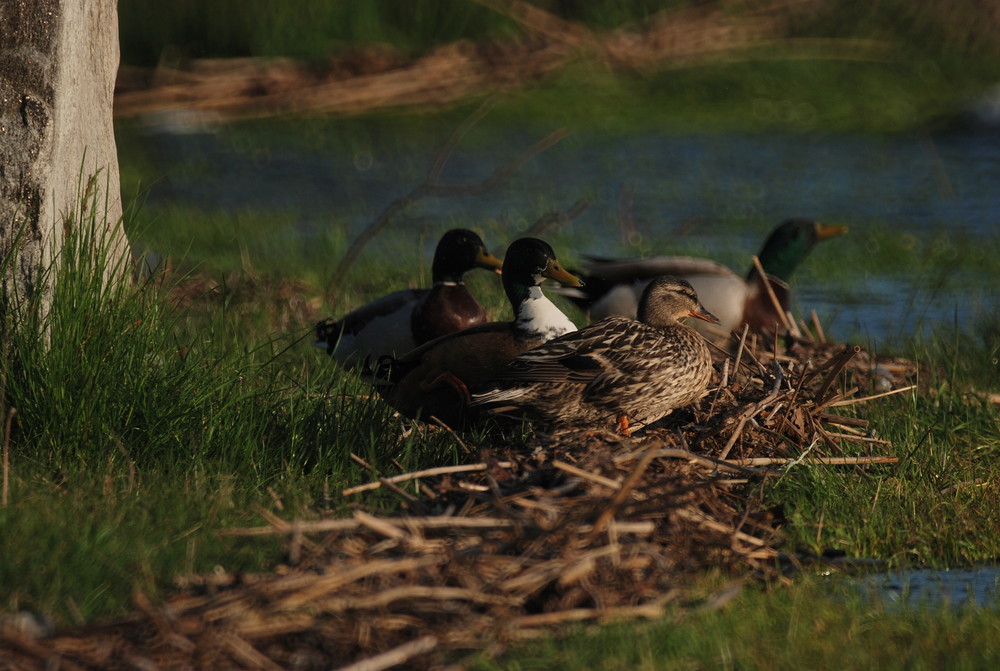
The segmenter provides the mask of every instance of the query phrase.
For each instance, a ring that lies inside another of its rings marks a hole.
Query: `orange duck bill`
[[[689,312],[688,316],[700,319],[713,324],[720,324],[720,320],[703,306],[699,304],[697,308]]]

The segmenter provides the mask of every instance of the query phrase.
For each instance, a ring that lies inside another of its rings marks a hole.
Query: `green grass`
[[[306,246],[276,232],[300,217],[296,211],[258,212],[166,207],[154,212],[139,208],[126,222],[130,234],[220,284],[218,291],[177,308],[184,276],[109,286],[95,280],[105,259],[93,252],[87,226],[78,226],[62,254],[68,262],[55,287],[50,313],[29,306],[8,318],[0,351],[1,409],[17,408],[11,440],[10,503],[0,510],[0,538],[28,541],[5,544],[0,557],[0,611],[32,610],[64,624],[124,614],[135,588],[162,595],[176,575],[215,569],[265,571],[283,559],[278,542],[218,537],[218,529],[260,524],[256,506],[289,518],[345,513],[337,491],[372,476],[348,457],[353,451],[386,473],[472,458],[448,434],[403,435],[384,404],[307,343],[310,321],[291,302],[317,298],[350,239],[335,215],[321,238]],[[968,390],[1000,391],[1000,317],[995,312],[964,332],[944,329],[926,341],[908,342],[902,353],[929,361],[929,392],[876,401],[855,408],[902,459],[898,465],[854,469],[799,466],[783,479],[766,482],[768,500],[785,509],[787,550],[818,553],[830,548],[899,565],[957,566],[994,561],[999,555],[1000,411]],[[670,611],[662,622],[577,631],[570,639],[547,639],[479,668],[937,668],[990,668],[996,664],[997,610],[892,612],[817,578],[801,577],[792,587],[750,588],[722,612],[694,612],[675,622]],[[939,94],[957,98],[990,68],[967,76],[951,65],[926,80],[920,62],[875,63],[869,68],[819,62],[723,63],[646,78],[605,79],[586,64],[545,89],[513,95],[494,110],[500,120],[546,111],[543,120],[589,123],[573,102],[588,94],[580,82],[594,82],[589,98],[598,110],[616,110],[609,127],[650,128],[662,122],[680,128],[703,112],[711,127],[726,128],[738,117],[749,127],[772,128],[774,121],[747,120],[746,100],[771,97],[824,109],[815,127],[893,128],[929,120],[938,108],[922,106]],[[953,289],[1000,274],[995,256],[958,232],[920,241],[873,221],[837,242],[837,253],[818,248],[798,278],[848,283],[863,273],[909,275]],[[425,246],[447,224],[437,221],[423,230],[424,240],[380,238],[352,271],[353,291],[320,310],[332,314],[392,290],[429,279]],[[391,129],[370,119],[352,120],[322,151],[365,151],[367,134],[394,131],[401,155],[418,134],[441,127],[439,118],[414,117]],[[132,147],[126,134],[122,143],[125,193],[136,193],[155,176],[153,163]],[[507,314],[495,277],[473,274],[472,288],[497,315]],[[898,85],[907,105],[882,108],[873,100],[899,76],[923,93]],[[675,251],[708,253],[740,267],[752,250],[735,246],[721,251],[687,248]],[[823,86],[840,79],[862,94],[853,102],[827,99]],[[501,222],[447,222],[481,228],[488,243],[508,237]],[[558,250],[575,247],[571,229],[552,240]],[[497,439],[489,434],[466,439],[474,447]],[[414,161],[411,174],[418,179],[427,167]],[[641,106],[620,105],[638,91]],[[365,503],[389,507],[393,501],[375,497]]]
[[[897,465],[860,471],[852,469],[806,468],[777,482],[770,491],[771,501],[784,507],[790,523],[786,531],[790,547],[817,555],[830,548],[854,557],[878,557],[899,564],[945,567],[970,565],[1000,556],[1000,493],[995,485],[997,459],[1000,454],[1000,423],[995,406],[974,396],[963,397],[941,386],[933,397],[918,393],[906,398],[871,402],[870,407],[859,410],[877,429],[878,435],[892,441],[891,453],[901,458]]]
[[[697,600],[684,609],[668,607],[662,621],[616,624],[598,628],[574,627],[568,636],[524,644],[495,660],[479,659],[470,667],[479,671],[540,671],[544,669],[584,669],[593,670],[741,669],[768,670],[793,669],[988,669],[1000,662],[1000,651],[994,642],[1000,633],[1000,619],[996,608],[966,609],[944,607],[900,609],[866,599],[859,590],[835,576],[831,578],[803,577],[790,587],[747,588],[722,610],[700,609]]]
[[[268,571],[284,559],[279,542],[217,536],[219,529],[259,525],[258,507],[287,518],[347,514],[336,492],[372,476],[348,457],[352,451],[386,473],[472,458],[446,433],[403,435],[385,405],[303,340],[310,324],[297,313],[283,316],[282,282],[324,275],[299,249],[272,249],[284,263],[265,261],[271,240],[261,234],[276,222],[260,214],[222,216],[177,210],[156,242],[210,259],[201,269],[224,280],[222,291],[178,308],[175,299],[185,277],[111,285],[97,281],[107,260],[95,247],[86,216],[62,252],[64,262],[47,315],[32,306],[6,318],[10,335],[0,359],[4,407],[17,409],[12,437],[10,503],[0,510],[0,538],[31,540],[5,544],[0,563],[0,611],[30,610],[63,625],[125,614],[136,589],[163,596],[176,575],[223,571]],[[785,551],[819,553],[829,549],[905,565],[955,566],[991,562],[999,555],[1000,411],[969,392],[969,385],[996,391],[998,377],[987,372],[1000,351],[996,321],[985,321],[973,330],[910,344],[912,353],[930,362],[929,393],[908,394],[855,407],[881,436],[891,440],[900,464],[859,469],[800,466],[765,485],[767,500],[785,510]],[[750,585],[722,611],[699,607],[728,577],[713,574],[694,582],[683,604],[668,607],[662,620],[584,628],[516,647],[500,659],[477,659],[475,669],[872,668],[991,668],[997,664],[998,608],[897,610],[866,597],[848,580],[805,572],[788,585]],[[420,254],[398,241],[385,243],[385,258],[365,259],[354,301],[365,300],[429,272]],[[887,231],[871,234],[896,257],[901,272],[950,260],[928,247],[910,250]],[[499,311],[502,302],[494,277],[470,276],[476,292]],[[862,256],[872,241],[861,239],[836,257]],[[472,447],[498,441],[490,433],[465,438]],[[391,497],[372,496],[366,505],[391,507]],[[331,236],[330,253],[343,249],[343,239]]]
[[[455,443],[435,434],[416,447],[390,418],[387,406],[371,398],[355,377],[334,371],[329,358],[301,341],[302,332],[273,336],[273,316],[233,295],[196,302],[189,310],[177,309],[167,295],[175,287],[146,280],[138,284],[101,282],[107,258],[94,244],[92,219],[72,228],[48,313],[33,303],[9,314],[0,368],[3,409],[16,409],[11,437],[9,506],[0,509],[0,537],[31,540],[5,544],[0,573],[3,595],[0,610],[32,609],[66,622],[125,613],[134,588],[157,591],[179,573],[211,570],[217,564],[231,570],[264,570],[279,558],[272,544],[247,544],[215,537],[219,528],[252,523],[254,504],[288,515],[315,515],[341,503],[324,495],[371,476],[348,458],[353,451],[377,467],[393,470],[390,459],[410,466],[457,458]]]
[[[275,543],[249,543],[215,536],[217,529],[256,523],[255,505],[288,517],[338,512],[337,490],[371,476],[348,458],[352,451],[385,472],[469,459],[453,439],[440,433],[403,436],[387,409],[357,379],[334,368],[325,354],[307,346],[308,324],[299,314],[280,316],[285,301],[275,269],[223,285],[214,297],[197,299],[180,309],[170,297],[174,281],[110,285],[97,280],[104,262],[83,225],[63,252],[64,265],[47,315],[29,306],[18,314],[2,359],[5,407],[17,409],[12,437],[10,505],[0,511],[0,535],[34,541],[10,545],[0,562],[4,610],[31,609],[67,622],[124,613],[135,587],[158,593],[178,574],[209,571],[218,565],[233,570],[265,570],[282,557]],[[828,548],[902,564],[950,566],[985,562],[1000,555],[1000,507],[996,487],[1000,426],[997,407],[967,393],[970,383],[995,391],[983,369],[995,364],[1000,342],[993,321],[972,332],[944,335],[913,352],[931,363],[930,392],[871,402],[856,409],[893,448],[901,463],[860,470],[801,466],[782,479],[768,482],[768,498],[785,509],[787,549],[818,553]],[[420,266],[413,254],[388,273],[384,260],[372,259],[362,273],[375,278],[358,290],[357,301],[387,292],[399,273],[412,276]],[[490,277],[472,277],[477,292],[499,311],[502,299]],[[486,434],[468,439],[471,445],[488,444],[497,437]],[[230,231],[237,248],[248,231]],[[199,225],[207,239],[218,234],[208,225]],[[46,329],[52,334],[50,346],[38,334]]]

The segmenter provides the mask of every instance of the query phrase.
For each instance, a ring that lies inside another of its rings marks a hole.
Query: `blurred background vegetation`
[[[194,58],[243,57],[252,56],[287,57],[320,63],[362,44],[384,43],[413,57],[456,40],[505,40],[521,38],[529,29],[506,12],[513,3],[503,1],[445,0],[296,0],[170,0],[153,4],[139,0],[121,0],[119,6],[123,63],[151,66],[166,60],[178,62]],[[813,0],[791,3],[741,1],[693,2],[689,0],[532,0],[528,3],[555,16],[597,31],[636,26],[658,13],[700,7],[712,7],[758,19],[763,15],[783,18],[788,39],[825,38],[878,40],[902,52],[922,57],[947,54],[997,58],[1000,53],[1000,32],[995,30],[1000,13],[1000,4],[992,1],[969,3],[940,0],[875,0],[867,3],[850,0]]]
[[[787,129],[881,132],[940,126],[1000,79],[1000,3],[888,0],[859,3],[848,0],[801,0],[796,2],[644,0],[427,0],[415,3],[398,0],[170,0],[159,4],[122,0],[119,5],[123,66],[183,70],[197,60],[242,58],[289,59],[312,74],[291,87],[398,69],[434,53],[445,63],[467,57],[479,68],[506,72],[501,84],[492,82],[440,98],[450,104],[496,89],[526,91],[528,98],[511,102],[506,113],[531,119],[559,117],[558,122],[611,126],[717,130],[786,128],[797,120],[766,119],[751,104],[758,99],[781,99],[789,110],[811,107],[807,127]],[[469,73],[432,72],[424,89],[454,84]]]

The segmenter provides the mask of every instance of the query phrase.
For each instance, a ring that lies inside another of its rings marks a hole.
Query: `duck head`
[[[540,337],[546,340],[576,330],[576,326],[543,294],[540,284],[547,277],[572,287],[583,286],[582,281],[567,271],[559,264],[551,247],[543,241],[535,238],[521,238],[513,242],[508,249],[504,260],[503,284],[514,315],[514,330],[523,336]]]
[[[720,321],[703,306],[691,284],[686,280],[672,276],[660,276],[651,281],[644,291],[640,300],[638,311],[638,320],[654,327],[663,327],[675,324],[688,317],[694,317],[717,325]]]
[[[583,282],[560,265],[551,246],[542,240],[535,238],[520,238],[511,243],[505,255],[502,277],[505,290],[513,305],[524,298],[532,287],[537,287],[546,277],[555,280],[567,286],[576,287],[583,286]]]
[[[787,283],[798,266],[808,255],[818,242],[845,234],[848,230],[847,226],[827,225],[805,219],[790,219],[782,223],[771,232],[758,255],[761,265],[766,273]],[[748,281],[756,274],[756,269],[752,267],[747,276]]]
[[[451,229],[444,234],[437,245],[432,267],[432,278],[435,283],[444,282],[460,283],[464,274],[477,267],[499,272],[503,264],[501,260],[490,254],[480,236],[468,229]]]

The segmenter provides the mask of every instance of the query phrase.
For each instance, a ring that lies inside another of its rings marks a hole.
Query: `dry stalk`
[[[753,255],[752,260],[754,266],[760,276],[767,294],[775,311],[778,316],[785,331],[789,332],[796,336],[801,336],[794,321],[790,320],[785,310],[780,303],[771,285],[770,278],[764,270],[762,265],[757,255]],[[777,352],[779,348],[775,347],[773,351]]]
[[[841,372],[852,358],[862,350],[859,346],[854,346],[853,348],[849,348],[829,362],[826,367],[830,369],[815,395],[816,399],[824,399],[826,393]]]
[[[916,385],[908,385],[908,386],[883,392],[860,398],[842,400],[826,404],[826,407],[839,407],[861,403],[888,396],[906,392],[916,389]]]
[[[77,627],[40,638],[0,629],[0,657],[15,659],[15,668],[44,669],[58,661],[59,668],[288,668],[334,657],[352,671],[402,665],[419,669],[442,667],[452,651],[534,637],[561,623],[662,616],[664,604],[678,600],[691,576],[709,569],[730,571],[738,584],[772,571],[781,520],[762,508],[759,482],[774,473],[794,478],[796,465],[823,467],[893,464],[895,455],[839,455],[840,445],[866,451],[887,444],[870,436],[867,420],[830,414],[825,408],[889,395],[853,398],[833,386],[843,376],[852,384],[872,359],[837,347],[810,346],[807,358],[780,357],[761,350],[743,333],[741,358],[754,363],[731,366],[726,386],[670,417],[663,428],[647,427],[643,441],[593,429],[538,435],[528,446],[491,445],[482,463],[443,467],[392,476],[345,490],[345,496],[415,480],[422,488],[405,493],[393,514],[376,514],[358,501],[351,519],[286,520],[267,510],[257,509],[267,526],[220,531],[223,537],[286,537],[290,562],[271,573],[190,575],[177,579],[178,590],[159,605],[138,596],[133,614],[117,622]],[[724,603],[731,593],[723,590],[704,607]]]
[[[720,453],[718,459],[725,460],[739,436],[740,437],[747,422],[762,410],[778,396],[773,393],[746,410],[741,414],[736,426],[727,442]]]
[[[899,457],[881,456],[871,456],[869,457],[813,457],[802,459],[760,457],[736,459],[733,463],[749,466],[805,464],[818,465],[860,465],[883,464],[894,464],[899,462]]]
[[[558,459],[552,461],[553,467],[572,475],[586,479],[616,491],[622,487],[621,483],[615,480],[610,479],[595,473],[584,470]]]
[[[646,451],[635,468],[622,484],[607,507],[601,514],[590,533],[586,537],[585,542],[590,542],[597,535],[602,532],[609,522],[614,516],[621,505],[632,492],[640,481],[647,468],[654,458],[653,451]]]
[[[403,664],[417,656],[428,653],[435,649],[439,642],[436,636],[427,635],[397,646],[383,653],[346,666],[340,667],[335,671],[379,671]]]
[[[606,609],[576,609],[531,615],[520,617],[513,622],[513,626],[519,629],[530,629],[564,623],[594,620],[608,622],[625,619],[646,618],[653,619],[662,617],[666,603],[679,594],[675,591],[666,598],[662,598],[650,603],[637,606]]]
[[[420,478],[442,475],[487,470],[492,466],[485,463],[472,464],[438,467],[381,479],[378,481],[365,484],[346,489],[341,492],[342,496],[348,496],[365,491],[376,489],[383,486],[383,480],[393,483],[398,483]],[[508,468],[512,466],[512,461],[503,461],[495,465],[501,468]]]

